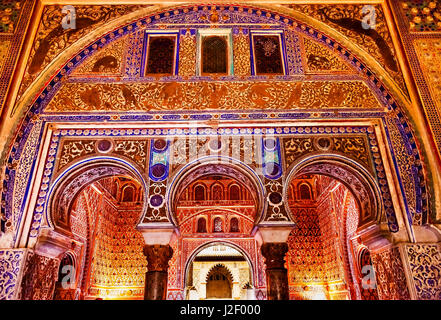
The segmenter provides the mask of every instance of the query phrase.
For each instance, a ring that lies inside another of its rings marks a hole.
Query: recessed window
[[[146,61],[144,69],[144,75],[175,75],[176,46],[176,42],[177,36],[172,34],[164,35],[148,34],[147,39],[146,57]]]
[[[213,225],[213,232],[223,232],[223,226],[222,219],[220,217],[216,217],[214,220]]]
[[[284,75],[284,67],[281,40],[281,34],[252,34],[252,41],[254,57],[254,73],[257,75],[278,75],[276,74]]]
[[[233,217],[230,221],[230,232],[234,233],[235,232],[239,232],[239,222],[237,218]]]
[[[299,193],[301,201],[302,200],[311,200],[312,198],[311,194],[311,190],[309,186],[310,185],[305,184],[301,184],[299,188]]]
[[[206,219],[202,217],[198,219],[197,224],[197,232],[200,233],[205,233],[207,232],[206,223]]]
[[[227,74],[227,62],[228,58],[227,49],[227,41],[226,37],[222,36],[209,36],[203,37],[202,44],[202,74]]]
[[[122,202],[132,202],[134,201],[135,191],[134,187],[132,186],[127,186],[123,189]]]
[[[205,187],[201,185],[198,185],[194,190],[194,200],[199,201],[204,201],[205,199]]]
[[[199,69],[198,74],[204,76],[223,76],[232,74],[232,67],[231,63],[232,59],[232,48],[230,44],[231,36],[231,30],[227,29],[210,29],[208,30],[199,30],[198,37],[198,52],[199,60],[198,69]]]

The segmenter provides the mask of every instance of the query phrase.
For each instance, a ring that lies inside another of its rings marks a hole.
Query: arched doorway
[[[145,275],[147,269],[147,262],[142,250],[145,244],[143,236],[136,228],[137,223],[142,212],[143,189],[137,181],[127,176],[118,175],[100,179],[86,186],[75,198],[70,215],[72,228],[74,235],[85,239],[85,255],[83,264],[78,267],[81,273],[80,286],[83,299],[143,299]],[[129,189],[130,196],[126,195]]]
[[[246,295],[248,289],[257,290],[259,299],[264,299],[266,292],[266,280],[264,272],[260,272],[264,264],[263,258],[260,254],[259,245],[251,233],[257,220],[261,218],[263,207],[263,189],[257,175],[249,168],[234,160],[227,162],[222,159],[206,157],[183,167],[174,177],[168,193],[168,206],[170,218],[180,230],[180,236],[170,245],[181,252],[181,259],[171,258],[170,268],[183,271],[177,275],[168,275],[168,297],[179,294],[188,299],[206,299],[206,277],[199,278],[199,272],[195,275],[193,271],[206,264],[210,264],[210,268],[221,260],[227,263],[237,260],[238,267],[243,273],[252,275],[233,278],[233,291],[232,295],[234,299],[243,299]],[[232,247],[236,250],[227,249],[228,253],[234,251],[233,257],[228,255],[216,258],[212,261],[202,261],[210,258],[197,256],[198,252],[207,246],[226,244],[228,248]],[[205,276],[209,270],[204,267]],[[193,280],[194,275],[198,281]],[[199,287],[202,282],[204,287]]]
[[[147,262],[142,250],[145,244],[143,236],[136,228],[143,211],[145,202],[145,189],[141,175],[130,164],[118,159],[111,159],[91,158],[74,165],[60,174],[55,181],[50,193],[48,215],[55,230],[68,236],[77,244],[73,249],[77,257],[75,268],[76,279],[71,289],[75,290],[81,299],[143,299],[146,267]]]
[[[221,299],[255,299],[255,292],[254,271],[255,269],[249,256],[238,246],[230,242],[222,241],[214,241],[201,246],[188,260],[186,267],[186,273],[185,280],[187,291],[186,298],[190,300]]]
[[[207,276],[206,293],[207,299],[232,299],[232,294],[233,280],[231,274],[227,268],[220,264],[212,268]]]
[[[363,245],[357,232],[361,219],[363,224],[380,215],[381,205],[377,200],[375,191],[363,178],[361,173],[347,169],[344,165],[338,166],[337,162],[327,161],[323,159],[319,162],[304,166],[293,175],[287,188],[287,205],[296,222],[296,226],[289,236],[288,241],[289,250],[287,256],[288,280],[290,288],[290,299],[309,300],[341,300],[375,298],[377,289],[370,290],[368,296],[362,285],[363,275],[359,272],[358,253]]]

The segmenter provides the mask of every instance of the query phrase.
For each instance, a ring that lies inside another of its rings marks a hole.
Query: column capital
[[[267,269],[284,269],[285,259],[284,261],[285,256],[288,251],[288,246],[286,242],[282,242],[278,243],[266,243],[262,244],[261,248],[261,252],[265,259]]]
[[[147,258],[148,263],[147,267],[149,272],[155,271],[164,272],[168,270],[169,264],[168,266],[169,261],[173,255],[173,250],[170,245],[145,245],[143,250],[144,254]]]

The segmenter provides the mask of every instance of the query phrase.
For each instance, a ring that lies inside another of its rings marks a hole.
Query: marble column
[[[170,245],[146,245],[144,248],[144,254],[146,255],[148,264],[147,267],[148,271],[146,273],[144,300],[166,300],[169,261],[173,255],[173,251]]]
[[[285,267],[285,256],[288,250],[288,246],[287,241],[290,233],[296,224],[289,222],[281,224],[267,224],[269,225],[261,224],[255,230],[254,236],[260,247],[261,252],[265,260],[266,269],[267,295],[267,300],[289,300],[289,291],[287,270]]]
[[[285,267],[285,256],[288,251],[288,247],[287,243],[283,242],[284,243],[264,243],[261,247],[261,252],[265,259],[266,271],[267,286],[268,300],[289,300],[289,294],[287,270]]]
[[[173,250],[170,245],[172,238],[176,236],[174,226],[168,223],[160,223],[155,225],[147,224],[141,224],[137,226],[137,230],[141,232],[144,238],[145,242],[144,250],[143,251],[148,263],[146,276],[144,298],[146,300],[165,300],[167,297],[168,265],[169,261],[173,255]]]

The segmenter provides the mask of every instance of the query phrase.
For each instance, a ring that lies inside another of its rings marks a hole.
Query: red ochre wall
[[[108,178],[88,187],[80,193],[75,203],[71,218],[72,228],[76,236],[83,240],[85,246],[84,255],[76,261],[81,261],[78,266],[82,271],[81,281],[87,288],[86,298],[139,298],[143,297],[147,261],[143,253],[144,240],[141,234],[135,229],[142,207],[140,203],[132,202],[126,203],[118,201],[122,193],[118,191],[124,188],[123,183],[116,192],[112,184],[112,178]]]
[[[322,176],[318,176],[308,181],[312,186],[314,196],[312,200],[301,200],[294,198],[297,193],[291,193],[290,207],[297,225],[288,238],[289,251],[287,255],[287,264],[291,299],[349,299],[349,290],[354,287],[353,272],[350,264],[354,261],[352,247],[349,243],[349,239],[355,230],[358,222],[358,212],[352,195],[344,185],[330,178]],[[295,180],[291,186],[299,186],[299,182]],[[352,289],[353,299],[358,294]]]

